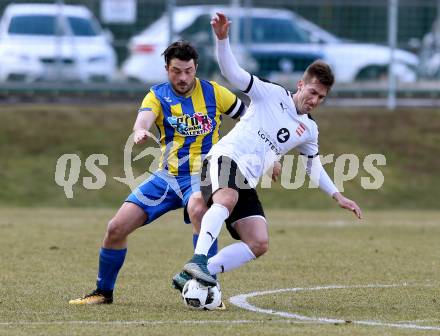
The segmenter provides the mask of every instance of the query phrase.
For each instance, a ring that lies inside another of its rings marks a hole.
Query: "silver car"
[[[83,6],[48,4],[12,4],[7,6],[0,22],[0,81],[13,80],[27,81],[44,80],[69,80],[86,82],[91,81],[106,81],[114,78],[116,70],[116,55],[106,35],[102,30],[90,11]]]
[[[322,58],[332,65],[338,83],[347,83],[359,80],[377,80],[386,77],[391,50],[385,46],[344,41],[305,19],[288,10],[263,8],[237,8],[213,6],[181,6],[174,10],[175,39],[182,38],[192,41],[202,52],[201,61],[209,64],[203,64],[202,69],[208,69],[208,73],[217,69],[213,52],[213,36],[209,25],[210,19],[218,11],[224,12],[232,20],[231,35],[233,49],[240,62],[249,70],[263,77],[281,82],[301,74],[307,65],[317,58]],[[169,37],[168,17],[166,13],[138,35],[133,37],[130,42],[130,55],[123,64],[122,71],[126,77],[144,82],[157,82],[166,80],[163,60],[161,54],[167,45]],[[400,82],[412,82],[416,80],[416,70],[419,58],[414,54],[398,49],[395,53],[396,64],[392,68]]]

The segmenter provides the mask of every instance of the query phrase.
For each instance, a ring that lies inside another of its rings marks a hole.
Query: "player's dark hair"
[[[181,40],[171,43],[165,50],[162,54],[164,57],[166,63],[168,66],[172,59],[176,58],[183,61],[189,61],[192,59],[194,60],[194,64],[197,65],[198,58],[198,54],[196,50],[188,41]]]
[[[308,66],[304,73],[303,79],[305,83],[309,83],[315,77],[321,84],[325,86],[330,90],[334,82],[334,75],[332,70],[329,65],[325,62],[321,60],[316,60]]]

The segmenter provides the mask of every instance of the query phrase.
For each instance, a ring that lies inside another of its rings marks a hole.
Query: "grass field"
[[[181,211],[166,215],[147,228],[143,228],[131,236],[127,258],[118,280],[114,304],[109,306],[72,307],[67,304],[69,299],[81,296],[93,289],[97,270],[98,252],[107,223],[130,189],[112,178],[124,176],[123,148],[132,127],[139,101],[132,104],[74,104],[14,104],[2,106],[0,110],[0,298],[0,335],[235,335],[440,335],[440,252],[438,248],[440,181],[438,177],[440,132],[440,109],[399,108],[394,113],[378,108],[343,109],[324,107],[314,115],[320,127],[320,153],[338,155],[351,152],[361,158],[359,175],[344,185],[347,196],[357,201],[364,210],[365,219],[359,222],[349,213],[335,208],[335,204],[323,193],[305,188],[292,191],[281,188],[279,183],[260,193],[270,224],[270,249],[267,255],[243,268],[221,276],[223,295],[229,309],[223,312],[200,312],[185,308],[178,294],[170,285],[171,278],[192,254],[191,227],[183,225]],[[73,187],[74,199],[68,199],[54,180],[57,158],[66,153],[78,154],[82,162],[79,182]],[[367,176],[361,160],[371,152],[386,155],[387,165],[380,168],[386,180],[380,190],[363,190],[360,182],[362,176]],[[92,175],[84,168],[85,160],[92,154],[106,154],[110,164],[101,167],[108,179],[101,190],[89,190],[82,186],[83,178]],[[148,165],[147,160],[138,160],[134,165],[135,176],[142,174]],[[232,242],[225,230],[221,237],[220,245]],[[132,158],[145,148],[139,145],[133,151]],[[333,163],[325,167],[333,177]],[[223,135],[232,124],[226,120]]]
[[[123,161],[123,149],[132,128],[139,102],[131,104],[50,105],[38,104],[4,105],[0,109],[0,206],[36,206],[57,207],[61,206],[92,207],[117,207],[130,191],[128,187],[112,178],[124,176]],[[436,167],[440,167],[440,156],[436,155],[440,142],[440,109],[400,108],[393,112],[378,108],[344,108],[324,107],[315,113],[320,132],[320,153],[324,155],[331,154],[336,158],[345,153],[356,154],[360,160],[359,174],[352,180],[343,184],[348,196],[355,199],[364,208],[375,209],[437,209],[440,196],[440,181]],[[304,187],[293,191],[280,188],[278,183],[270,192],[260,193],[265,207],[312,209],[334,207],[325,194]],[[82,162],[80,179],[73,188],[74,199],[67,199],[62,188],[57,185],[54,180],[57,158],[66,153],[78,154]],[[384,183],[380,190],[364,190],[361,186],[361,177],[369,177],[362,165],[365,156],[373,153],[383,154],[387,160],[386,166],[379,167],[384,175]],[[90,154],[105,154],[108,158],[108,166],[100,166],[107,178],[105,185],[101,190],[88,190],[83,187],[82,178],[92,176],[85,168],[85,162]],[[148,168],[147,159],[134,162],[135,176],[141,175]],[[334,177],[334,162],[325,166],[330,176]],[[146,147],[135,146],[133,157]],[[223,135],[231,125],[226,117]]]
[[[185,309],[176,291],[170,287],[170,279],[190,256],[192,249],[190,227],[181,224],[181,212],[168,214],[147,228],[143,228],[131,236],[127,258],[118,280],[114,304],[106,306],[72,307],[66,302],[93,289],[99,248],[106,224],[113,214],[113,209],[0,208],[0,335],[248,335],[440,335],[440,254],[438,246],[440,211],[366,211],[364,220],[358,221],[350,214],[342,210],[326,211],[294,211],[268,210],[271,246],[268,254],[241,269],[221,276],[223,295],[229,309],[223,312],[202,312]],[[281,292],[251,297],[247,301],[257,308],[285,313],[277,315],[245,310],[230,303],[229,298],[245,293],[275,290],[300,287],[304,290]],[[232,241],[223,230],[221,246]],[[338,320],[327,323],[317,318]],[[332,289],[321,286],[341,286]]]

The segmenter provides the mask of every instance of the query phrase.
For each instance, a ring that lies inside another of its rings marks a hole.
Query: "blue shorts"
[[[186,209],[190,196],[195,192],[200,191],[200,179],[199,175],[174,176],[165,171],[156,171],[133,191],[125,201],[136,204],[144,210],[148,217],[144,225],[153,221],[169,211],[181,208],[184,208],[184,217],[185,223],[190,223],[189,217]]]

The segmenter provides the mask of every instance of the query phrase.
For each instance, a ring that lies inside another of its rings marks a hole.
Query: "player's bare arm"
[[[133,128],[134,134],[134,140],[135,144],[142,144],[146,142],[149,136],[150,138],[151,136],[151,132],[150,134],[149,130],[156,119],[156,115],[151,111],[141,111],[143,112],[139,112]]]
[[[332,197],[337,201],[340,207],[348,210],[353,212],[357,217],[357,218],[362,219],[362,212],[359,206],[353,201],[343,196],[340,192],[335,192]]]
[[[272,170],[272,181],[276,182],[281,174],[281,168],[282,170],[281,163],[279,161],[275,161]]]

